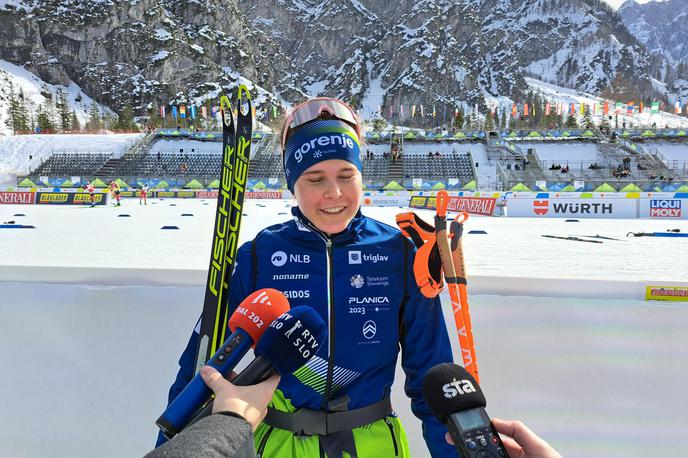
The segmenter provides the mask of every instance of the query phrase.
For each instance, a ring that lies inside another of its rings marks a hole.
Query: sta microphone
[[[247,297],[237,308],[231,317],[228,324],[232,333],[207,363],[224,375],[228,375],[231,371],[241,360],[248,350],[258,342],[263,334],[274,320],[289,309],[288,301],[282,293],[274,289],[267,288],[258,290]],[[196,374],[193,378],[171,403],[158,419],[156,423],[166,437],[170,439],[183,429],[196,412],[210,400],[213,393],[206,385],[200,375]]]
[[[423,396],[436,417],[447,426],[459,455],[464,458],[496,458],[509,456],[498,434],[485,410],[486,404],[486,399],[474,378],[461,366],[450,363],[446,363],[435,366],[429,370],[423,381]]]
[[[239,386],[247,386],[259,383],[276,374],[283,376],[292,373],[305,364],[315,355],[327,337],[327,327],[323,320],[310,306],[297,306],[286,312],[272,322],[256,345],[254,352],[257,356],[247,367],[232,380],[233,384]],[[212,414],[212,401],[188,423],[189,426],[204,417]]]

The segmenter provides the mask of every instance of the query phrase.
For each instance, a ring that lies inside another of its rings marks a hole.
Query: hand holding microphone
[[[263,334],[274,320],[289,309],[288,301],[282,293],[273,289],[259,289],[247,297],[237,308],[229,320],[229,326],[232,333],[207,363],[223,375],[228,375],[253,345],[258,342]],[[212,393],[199,374],[196,375],[170,404],[156,422],[163,433],[167,438],[171,438],[184,428],[195,413],[211,400]]]
[[[256,358],[239,374],[231,381],[234,386],[248,386],[261,382],[276,374],[281,376],[292,373],[310,360],[317,352],[327,336],[327,327],[323,320],[311,307],[303,306],[297,306],[286,312],[272,322],[257,344],[254,351]],[[192,424],[216,410],[212,401],[200,411],[188,424]]]
[[[436,417],[448,427],[447,441],[455,446],[460,457],[475,458],[509,457],[514,458],[561,458],[560,454],[519,421],[507,421],[496,419],[491,421],[485,410],[486,399],[475,379],[463,367],[450,363],[444,363],[436,366],[429,370],[423,382],[423,396]],[[500,434],[506,436],[503,442]]]

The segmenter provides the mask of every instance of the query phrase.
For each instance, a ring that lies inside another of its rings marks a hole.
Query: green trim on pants
[[[399,419],[394,416],[387,416],[368,425],[353,429],[354,439],[358,458],[370,458],[391,457],[410,458],[410,453],[406,433]],[[255,433],[255,446],[258,458],[320,458],[319,436],[309,436],[299,437],[290,431],[275,428],[261,422]],[[284,397],[280,390],[276,390],[271,405],[273,407],[286,412],[294,412],[295,410],[290,401]],[[344,458],[349,458],[348,454],[344,453]]]

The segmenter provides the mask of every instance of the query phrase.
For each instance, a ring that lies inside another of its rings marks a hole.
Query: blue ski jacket
[[[295,408],[326,409],[330,400],[347,396],[350,410],[368,406],[390,395],[398,354],[401,348],[402,366],[406,375],[405,391],[411,400],[413,413],[422,421],[424,438],[433,457],[457,457],[456,450],[445,441],[446,427],[435,418],[422,396],[423,375],[434,365],[452,361],[451,349],[439,299],[428,299],[421,294],[413,276],[414,245],[399,230],[358,213],[346,230],[329,238],[317,229],[294,207],[294,219],[262,230],[253,240],[239,247],[229,295],[230,315],[245,297],[259,288],[273,288],[284,292],[292,307],[304,304],[316,310],[328,326],[328,340],[306,366],[291,375],[283,376],[278,388]],[[197,327],[179,361],[180,369],[168,395],[171,402],[193,377],[198,335]]]

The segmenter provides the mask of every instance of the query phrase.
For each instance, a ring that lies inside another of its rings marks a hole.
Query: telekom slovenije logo
[[[548,213],[549,209],[549,201],[547,200],[534,200],[533,203],[533,210],[536,215],[541,216],[545,215]]]

